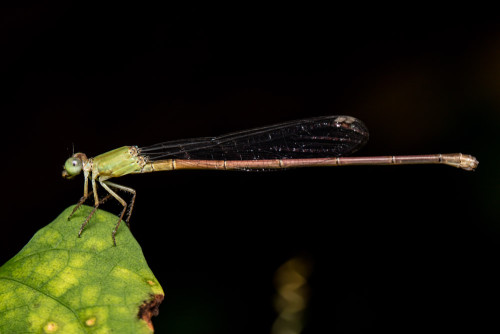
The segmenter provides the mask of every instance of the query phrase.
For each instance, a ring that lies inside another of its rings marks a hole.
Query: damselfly
[[[476,169],[478,162],[475,157],[459,153],[451,154],[441,154],[394,156],[344,157],[360,149],[369,138],[367,127],[358,119],[348,116],[325,116],[287,122],[229,134],[217,137],[207,137],[165,142],[146,147],[124,146],[89,159],[84,153],[77,153],[67,160],[64,166],[63,177],[70,179],[84,171],[84,193],[69,218],[93,193],[94,201],[94,208],[82,225],[79,231],[79,236],[100,204],[112,196],[121,203],[123,209],[112,235],[113,242],[116,246],[115,235],[128,207],[128,212],[125,222],[129,223],[136,196],[136,190],[109,181],[110,179],[129,174],[135,174],[183,169],[247,170],[267,170],[306,167],[362,165],[444,164],[470,171]],[[129,205],[114,190],[120,190],[133,194]],[[97,192],[97,182],[109,193],[103,199],[99,199]],[[89,178],[93,189],[88,191]]]

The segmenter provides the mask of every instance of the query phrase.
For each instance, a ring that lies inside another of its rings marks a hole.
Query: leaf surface
[[[99,209],[78,239],[78,232],[81,224],[92,208],[83,205],[68,222],[67,218],[74,207],[69,207],[51,223],[38,231],[24,248],[0,268],[0,333],[152,333],[153,328],[150,322],[151,315],[156,315],[159,303],[163,300],[164,293],[159,283],[148,266],[140,247],[125,224],[121,224],[116,237],[117,247],[113,245],[111,233],[119,217]]]

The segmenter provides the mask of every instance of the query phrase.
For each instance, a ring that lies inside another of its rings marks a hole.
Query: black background
[[[498,250],[500,235],[497,201],[500,175],[498,170],[500,85],[500,28],[495,17],[485,14],[437,12],[435,8],[300,7],[263,5],[167,7],[87,7],[53,3],[1,9],[0,48],[2,186],[0,253],[1,264],[17,253],[33,234],[81,197],[83,178],[68,181],[61,178],[61,166],[74,149],[93,156],[123,145],[148,145],[167,140],[214,135],[290,120],[323,115],[346,114],[362,119],[371,131],[370,143],[356,155],[375,155],[461,152],[476,155],[481,163],[475,173],[442,166],[370,167],[306,169],[266,173],[187,171],[127,176],[115,181],[136,189],[138,193],[131,230],[141,245],[149,264],[167,293],[154,324],[159,333],[268,333],[275,319],[273,275],[279,266],[294,256],[305,256],[314,268],[308,282],[311,291],[304,333],[445,330],[498,328]],[[118,213],[119,207],[107,203],[106,210]]]

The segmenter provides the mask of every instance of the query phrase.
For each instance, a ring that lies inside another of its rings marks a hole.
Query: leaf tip
[[[161,294],[156,294],[151,296],[151,300],[146,301],[142,304],[139,309],[138,318],[144,320],[147,324],[150,329],[154,331],[154,328],[151,320],[153,316],[157,316],[159,313],[159,307],[162,302],[165,296]]]

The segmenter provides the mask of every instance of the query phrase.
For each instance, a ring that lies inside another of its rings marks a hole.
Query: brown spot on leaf
[[[90,318],[85,321],[85,325],[89,327],[94,326],[96,323],[96,319],[97,321],[96,317],[92,317]]]
[[[164,295],[157,294],[155,295],[151,295],[151,299],[147,301],[146,301],[140,306],[139,310],[138,317],[146,322],[151,330],[154,330],[153,323],[152,325],[151,319],[153,316],[157,316],[159,313],[159,306],[162,302],[164,298]]]

